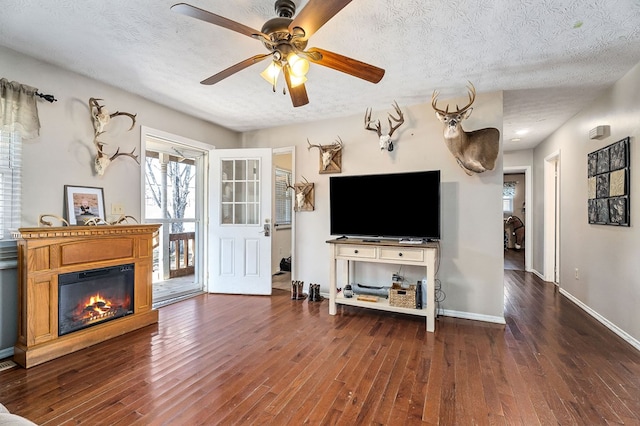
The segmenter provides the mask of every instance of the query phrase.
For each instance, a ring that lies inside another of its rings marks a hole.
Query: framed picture
[[[66,218],[70,225],[83,225],[86,220],[97,218],[104,220],[106,215],[105,210],[104,197],[102,188],[65,185],[64,190],[66,213]]]
[[[630,171],[629,152],[630,138],[628,137],[615,143],[588,154],[587,159],[588,187],[588,223],[593,224],[621,226],[630,226]]]

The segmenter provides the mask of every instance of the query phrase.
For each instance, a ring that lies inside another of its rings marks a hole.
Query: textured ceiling
[[[266,51],[260,42],[238,33],[172,12],[169,7],[177,0],[3,0],[0,9],[0,44],[34,57],[112,85],[167,106],[238,131],[242,131],[363,113],[367,107],[387,111],[394,99],[402,106],[429,102],[434,88],[441,91],[441,98],[465,95],[465,82],[472,81],[479,93],[504,90],[504,150],[533,147],[640,61],[640,2],[636,0],[354,0],[311,37],[309,47],[321,47],[386,69],[383,80],[376,85],[312,63],[306,86],[310,104],[294,109],[288,96],[282,96],[282,81],[276,94],[259,75],[266,63],[256,64],[210,87],[198,82],[246,58]],[[259,30],[267,19],[275,17],[273,0],[238,0],[234,1],[190,0],[191,4]],[[529,129],[528,135],[516,136],[516,130]],[[308,2],[297,0],[299,10]],[[521,136],[520,143],[510,140]],[[2,76],[18,80],[20,76]]]

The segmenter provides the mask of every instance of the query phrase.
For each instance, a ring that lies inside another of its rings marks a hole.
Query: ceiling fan
[[[349,57],[318,48],[311,48],[305,51],[309,37],[347,5],[352,0],[309,0],[305,7],[294,17],[296,6],[292,0],[276,0],[275,7],[278,16],[267,21],[260,31],[226,18],[185,3],[174,4],[171,8],[175,12],[217,25],[261,41],[270,53],[256,55],[240,62],[202,81],[201,84],[212,85],[248,67],[271,57],[273,61],[261,75],[275,87],[278,75],[282,71],[294,107],[302,106],[309,102],[304,83],[310,62],[336,70],[373,83],[378,83],[383,77],[385,70]]]

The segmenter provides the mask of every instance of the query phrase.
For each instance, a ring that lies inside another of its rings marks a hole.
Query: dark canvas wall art
[[[629,147],[630,138],[628,137],[615,143],[588,154],[587,162],[588,174],[588,223],[595,224],[625,226],[630,226],[630,190],[629,186],[630,180]]]

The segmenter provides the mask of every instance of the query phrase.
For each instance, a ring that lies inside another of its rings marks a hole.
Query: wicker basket
[[[416,285],[411,285],[407,288],[403,288],[400,284],[394,282],[392,286],[389,290],[389,305],[396,307],[411,308],[416,309]]]

